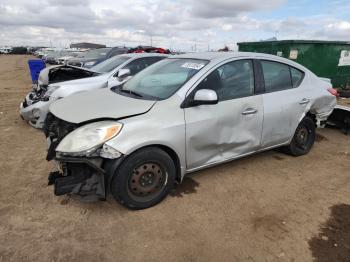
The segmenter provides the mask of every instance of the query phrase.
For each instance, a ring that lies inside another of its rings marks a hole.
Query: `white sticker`
[[[341,51],[341,55],[340,57],[338,66],[349,66],[350,64],[350,51],[348,50],[343,50]]]
[[[199,70],[205,66],[204,64],[192,63],[186,63],[181,66],[181,67],[190,69]]]
[[[290,50],[289,60],[290,59],[296,60],[298,57],[298,50]]]

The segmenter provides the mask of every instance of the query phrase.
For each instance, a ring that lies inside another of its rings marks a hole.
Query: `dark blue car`
[[[109,58],[114,57],[112,56],[123,54],[128,52],[128,48],[122,47],[114,47],[112,48],[102,48],[90,50],[79,55],[78,57],[70,59],[67,64],[69,65],[81,67],[90,68]]]

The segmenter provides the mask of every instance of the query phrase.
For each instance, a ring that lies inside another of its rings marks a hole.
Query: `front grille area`
[[[48,101],[44,99],[44,94],[45,96],[46,89],[42,88],[41,88],[35,91],[30,93],[27,101],[27,98],[25,98],[22,104],[24,108],[25,108],[34,104],[40,101]]]
[[[23,108],[29,107],[28,106],[26,99],[24,99],[23,104],[22,102]]]
[[[43,130],[47,139],[51,139],[50,140],[51,143],[49,148],[48,149],[47,157],[45,158],[49,161],[52,160],[55,156],[55,149],[65,136],[74,130],[78,127],[78,124],[75,124],[67,122],[56,117],[51,113],[48,113],[44,125]]]

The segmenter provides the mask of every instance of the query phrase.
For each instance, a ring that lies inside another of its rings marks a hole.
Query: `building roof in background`
[[[105,45],[92,43],[82,42],[80,43],[74,43],[70,44],[70,48],[104,48],[107,46]]]

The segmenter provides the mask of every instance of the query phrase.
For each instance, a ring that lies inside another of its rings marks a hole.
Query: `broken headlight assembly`
[[[50,100],[52,94],[59,88],[61,87],[59,86],[50,86],[45,93],[42,98],[42,101],[46,101]]]
[[[70,133],[66,136],[64,138],[57,147],[56,150],[59,154],[74,156],[89,156],[95,153],[95,151],[99,148],[106,142],[119,134],[121,130],[123,125],[121,123],[114,121],[101,121],[85,125],[81,127],[76,129]],[[100,156],[107,158],[118,158],[121,154],[117,151],[112,148],[105,146],[101,148]]]

